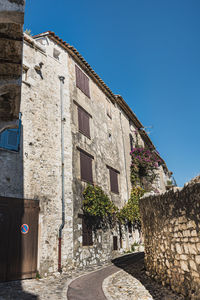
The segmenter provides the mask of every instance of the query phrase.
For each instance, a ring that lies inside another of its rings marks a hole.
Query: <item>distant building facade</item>
[[[58,268],[60,253],[62,260],[62,270],[76,266],[82,267],[86,265],[105,261],[112,257],[113,251],[127,249],[134,238],[138,241],[140,237],[132,233],[130,241],[126,234],[120,239],[118,230],[114,229],[107,232],[99,231],[95,234],[86,230],[82,215],[82,192],[88,183],[99,185],[116,205],[120,208],[126,203],[129,198],[131,189],[130,174],[131,157],[130,152],[136,140],[135,134],[136,130],[139,135],[140,144],[155,148],[148,136],[143,129],[143,126],[121,96],[115,95],[111,91],[93,70],[76,49],[64,42],[52,32],[47,32],[33,37],[24,36],[23,77],[22,97],[20,110],[21,114],[21,120],[16,131],[5,131],[0,141],[0,196],[8,197],[39,200],[40,211],[39,216],[37,269],[42,274],[56,272]],[[158,169],[159,177],[156,184],[159,192],[165,191],[166,182],[169,177],[169,173],[163,159]],[[61,249],[59,245],[59,228],[62,232]]]

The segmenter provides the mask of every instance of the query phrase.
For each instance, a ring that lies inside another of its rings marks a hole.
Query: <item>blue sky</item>
[[[70,1],[64,0],[26,0],[25,28],[30,29],[32,34],[37,34],[49,30],[53,31],[66,41],[76,47],[94,69],[112,90],[115,94],[121,94],[145,127],[151,126],[150,137],[167,164],[169,169],[173,172],[178,185],[182,186],[188,180],[200,173],[200,123],[199,119],[200,107],[200,0],[126,0],[122,1],[116,0],[83,0]]]

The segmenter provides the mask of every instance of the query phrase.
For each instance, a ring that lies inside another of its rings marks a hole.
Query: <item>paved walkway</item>
[[[185,298],[164,287],[147,276],[144,267],[144,253],[135,253],[129,255],[123,256],[113,260],[113,265],[74,280],[69,286],[67,295],[69,300],[133,300],[182,300]]]
[[[105,300],[107,299],[104,294],[102,289],[102,285],[103,281],[105,278],[119,270],[117,267],[112,265],[112,266],[107,267],[95,272],[93,272],[88,275],[83,276],[75,280],[69,285],[67,295],[67,299],[70,300]]]
[[[101,265],[96,265],[88,267],[84,269],[74,270],[70,270],[66,273],[62,274],[58,273],[48,277],[40,279],[34,279],[20,280],[2,283],[0,283],[0,300],[67,300],[67,292],[68,286],[72,280],[80,276],[88,274],[94,271],[101,269],[112,264],[109,262]]]
[[[123,256],[112,261],[114,264],[108,263],[101,266],[93,266],[84,270],[72,270],[65,274],[56,274],[53,276],[37,280],[35,279],[9,282],[7,283],[0,283],[0,300],[52,300],[60,300],[64,299],[73,300],[139,300],[183,300],[183,297],[174,293],[156,282],[147,276],[144,267],[143,253],[136,253]]]

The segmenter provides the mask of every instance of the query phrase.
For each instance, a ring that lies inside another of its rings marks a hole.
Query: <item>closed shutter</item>
[[[89,246],[93,245],[92,234],[92,227],[85,222],[84,218],[82,218],[82,245],[85,246]]]
[[[118,244],[117,246],[118,241],[117,240],[117,236],[113,236],[113,250],[118,250]]]
[[[117,194],[119,193],[118,182],[118,175],[117,171],[113,170],[114,169],[109,168],[110,176],[110,181],[111,191]]]
[[[84,94],[90,98],[89,82],[89,78],[76,66],[75,65],[76,75],[76,85]]]
[[[20,133],[19,129],[10,129],[3,131],[0,135],[0,147],[5,149],[17,151],[19,150],[20,137]]]
[[[79,131],[85,135],[90,138],[90,133],[89,118],[90,118],[89,114],[88,114],[80,107],[78,107],[78,117],[79,127]]]
[[[81,176],[81,180],[88,181],[86,182],[93,183],[92,168],[92,157],[88,155],[84,152],[80,151],[80,162]]]

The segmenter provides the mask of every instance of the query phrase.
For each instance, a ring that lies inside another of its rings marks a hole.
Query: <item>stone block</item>
[[[178,243],[175,244],[175,245],[177,253],[180,254],[184,253],[183,252],[182,246]]]
[[[185,261],[180,261],[180,265],[182,270],[186,272],[189,272],[188,263]]]
[[[200,265],[200,255],[196,255],[195,258],[196,263],[199,265]]]
[[[189,260],[189,264],[191,269],[196,271],[197,269],[196,264],[193,260]]]
[[[189,253],[192,254],[197,254],[197,249],[195,245],[196,244],[191,244],[189,247]]]

